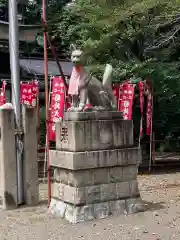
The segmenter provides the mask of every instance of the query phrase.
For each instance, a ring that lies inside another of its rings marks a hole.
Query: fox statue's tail
[[[110,64],[106,64],[106,66],[103,77],[103,86],[106,91],[107,91],[107,95],[108,94],[111,101],[111,104],[114,109],[117,109],[117,105],[115,97],[113,93],[112,86],[112,75],[113,69],[111,65]]]
[[[112,85],[112,75],[113,69],[111,65],[110,64],[106,64],[106,66],[103,76],[103,85],[106,87],[111,87]]]

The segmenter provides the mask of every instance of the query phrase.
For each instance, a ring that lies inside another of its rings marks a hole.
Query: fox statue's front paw
[[[68,109],[68,112],[82,112],[84,108],[84,104],[82,104],[80,103],[78,107],[75,107],[73,106]]]
[[[72,107],[68,109],[68,112],[79,112],[83,111],[83,109],[78,107]]]

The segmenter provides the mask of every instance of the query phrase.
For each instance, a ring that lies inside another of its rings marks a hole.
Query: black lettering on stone
[[[65,142],[64,143],[68,141],[68,131],[67,127],[62,127],[61,132],[61,142]]]

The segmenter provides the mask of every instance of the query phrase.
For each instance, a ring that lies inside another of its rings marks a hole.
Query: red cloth
[[[80,77],[80,75],[82,71],[82,66],[76,66],[78,67],[73,67],[72,73],[70,78],[69,85],[68,94],[71,95],[78,95],[79,91],[78,93],[78,88],[80,80],[81,75]]]

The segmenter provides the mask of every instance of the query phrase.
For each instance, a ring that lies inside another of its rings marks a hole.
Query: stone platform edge
[[[75,224],[78,223],[90,220],[98,219],[102,219],[106,218],[111,215],[117,216],[122,215],[136,213],[142,211],[147,211],[146,206],[139,196],[138,198],[132,198],[124,200],[117,200],[108,202],[98,203],[89,204],[84,206],[75,206],[71,204],[64,203],[63,201],[52,198],[50,206],[48,212],[61,218],[61,219],[65,219],[71,223]]]
[[[79,121],[96,120],[102,120],[119,119],[123,119],[123,115],[122,112],[116,111],[94,111],[90,112],[64,112],[64,120],[67,121]]]
[[[134,148],[117,149],[111,150],[90,151],[84,152],[74,152],[55,150],[50,150],[49,153],[50,162],[52,167],[56,167],[68,169],[73,170],[79,170],[95,168],[99,168],[117,166],[130,165],[142,163],[141,150],[137,147]]]

